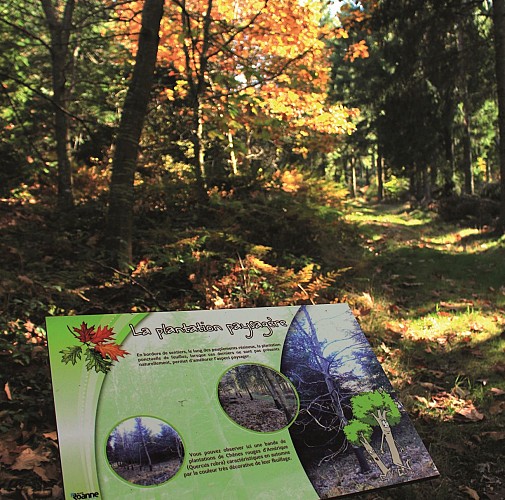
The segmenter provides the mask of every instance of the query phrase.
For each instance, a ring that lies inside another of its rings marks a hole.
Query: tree
[[[389,468],[384,463],[370,443],[370,441],[373,431],[372,426],[358,419],[353,419],[348,422],[344,429],[346,437],[350,443],[356,446],[363,446],[375,463],[379,468],[381,472],[381,478],[385,478],[389,472]]]
[[[396,404],[390,395],[383,391],[377,390],[356,395],[351,398],[351,405],[354,417],[358,420],[372,427],[379,427],[382,433],[381,442],[381,450],[382,452],[384,439],[385,439],[390,451],[393,463],[398,467],[400,472],[409,467],[404,464],[397,447],[393,436],[391,428],[399,423],[401,419],[401,414]]]
[[[49,29],[51,41],[50,47],[52,63],[52,81],[53,93],[54,121],[58,166],[58,204],[61,210],[67,210],[73,207],[74,202],[72,182],[72,173],[69,155],[69,129],[67,111],[68,90],[67,85],[67,70],[69,66],[70,47],[69,43],[72,27],[72,21],[76,0],[66,0],[60,16],[60,4],[51,0],[41,0],[42,5]]]
[[[167,101],[179,104],[190,122],[192,149],[190,154],[200,198],[204,200],[208,174],[206,163],[206,150],[211,142],[221,141],[228,152],[233,173],[238,175],[241,166],[245,171],[254,157],[253,144],[266,138],[277,147],[287,135],[296,142],[294,149],[311,147],[306,143],[318,139],[318,144],[328,147],[334,135],[349,130],[348,111],[337,105],[331,107],[326,104],[326,86],[328,81],[327,52],[324,41],[328,31],[320,25],[321,15],[319,2],[315,0],[301,3],[247,0],[239,5],[222,0],[197,0],[179,1],[173,0],[167,4],[168,15],[162,20],[160,62],[172,80],[165,93]]]
[[[342,358],[348,350],[354,347],[359,351],[359,330],[350,333],[348,340],[349,344],[341,349],[332,350],[332,346],[326,345],[319,340],[315,326],[306,307],[302,306],[293,321],[287,336],[281,369],[292,382],[300,395],[300,413],[290,431],[302,438],[305,431],[313,424],[315,429],[323,429],[325,444],[335,439],[349,421],[344,407],[347,393],[343,386],[342,380],[343,376],[338,376],[338,369],[343,363]],[[370,467],[365,457],[361,445],[350,444],[363,472],[368,471]],[[333,452],[330,456],[337,455],[346,448],[347,443],[338,450]],[[325,353],[325,347],[330,351]]]
[[[293,405],[288,403],[279,381],[276,375],[274,375],[273,371],[265,367],[253,365],[254,370],[257,377],[264,385],[274,401],[276,408],[285,414],[287,422],[291,422],[294,415],[293,410]]]
[[[153,468],[151,457],[148,446],[151,440],[151,432],[143,423],[141,417],[136,417],[135,420],[135,444],[137,445],[139,452],[139,464],[142,468],[142,451],[145,455],[150,471],[154,469]]]
[[[493,14],[496,74],[499,115],[499,153],[501,198],[500,215],[497,230],[500,234],[505,233],[505,0],[493,0]]]
[[[439,192],[449,193],[460,178],[463,182],[463,190],[473,192],[474,159],[479,149],[476,139],[483,134],[477,127],[494,127],[489,121],[477,123],[475,117],[490,98],[489,91],[492,86],[492,77],[490,73],[489,22],[480,2],[469,2],[405,0],[398,2],[381,0],[377,1],[349,2],[340,17],[350,36],[335,48],[341,52],[336,64],[341,64],[342,57],[349,59],[349,53],[364,40],[369,58],[355,60],[350,75],[350,94],[343,102],[348,105],[350,99],[354,99],[354,105],[365,109],[365,116],[370,116],[370,120],[357,126],[371,128],[370,138],[377,138],[379,157],[385,160],[386,169],[398,176],[409,177],[411,181],[411,194],[428,202],[439,181],[445,185]],[[336,87],[342,79],[342,73],[334,70]],[[348,49],[342,52],[343,42],[347,42]],[[489,86],[481,85],[483,81],[491,82]],[[351,64],[344,61],[343,67]]]
[[[0,5],[0,75],[3,81],[0,90],[1,107],[0,118],[1,152],[7,167],[2,173],[1,184],[4,189],[11,189],[22,182],[29,186],[36,184],[56,186],[58,207],[72,206],[82,192],[73,188],[73,179],[76,175],[85,176],[89,167],[105,167],[116,121],[118,102],[115,95],[121,94],[123,74],[129,65],[124,56],[128,51],[110,35],[111,4],[98,0],[81,0],[71,5],[65,1],[11,0]],[[50,27],[45,11],[52,22]]]
[[[115,152],[113,160],[108,217],[108,239],[114,263],[125,268],[132,260],[132,241],[134,190],[134,178],[137,162],[139,143],[145,117],[154,76],[159,40],[159,30],[163,12],[164,0],[146,0],[143,7],[141,27],[132,78],[127,91],[115,144]]]

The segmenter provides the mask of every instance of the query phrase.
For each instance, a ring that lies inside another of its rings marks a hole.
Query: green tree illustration
[[[347,423],[343,430],[348,441],[355,446],[363,446],[380,470],[381,472],[381,479],[385,478],[389,472],[389,468],[386,466],[370,443],[370,439],[373,432],[373,427],[362,421],[354,419]]]
[[[382,432],[381,445],[381,452],[383,452],[384,439],[389,447],[393,464],[397,466],[400,476],[406,468],[410,468],[408,464],[404,464],[399,452],[392,433],[392,428],[400,422],[401,418],[401,414],[395,402],[389,394],[380,390],[367,392],[351,397],[351,405],[355,419],[356,419],[372,427],[380,427]]]

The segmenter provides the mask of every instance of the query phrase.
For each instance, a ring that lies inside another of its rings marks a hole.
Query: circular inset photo
[[[106,447],[106,453],[107,459],[113,471],[121,478],[133,484],[141,486],[154,486],[164,483],[172,478],[179,471],[184,459],[184,447],[180,436],[170,425],[159,419],[146,416],[137,416],[123,421],[113,429],[107,440]]]
[[[295,389],[289,380],[276,371],[266,366],[254,364],[242,364],[232,368],[223,375],[218,385],[218,398],[223,409],[233,421],[242,427],[259,432],[271,432],[280,430],[292,423],[296,416],[298,409],[298,401]]]

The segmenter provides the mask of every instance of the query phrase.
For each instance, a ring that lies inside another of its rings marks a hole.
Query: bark
[[[443,114],[444,119],[443,134],[443,139],[445,154],[445,165],[443,170],[444,184],[444,193],[446,196],[451,195],[455,185],[454,179],[455,169],[455,161],[453,131],[453,127],[454,105],[450,95],[446,94],[445,97],[445,104]]]
[[[208,52],[210,45],[210,29],[212,18],[213,0],[208,0],[206,12],[203,17],[203,29],[202,40],[195,40],[193,33],[192,20],[186,8],[186,1],[182,0],[181,5],[181,20],[183,28],[184,38],[183,46],[185,57],[185,63],[188,80],[193,116],[193,136],[192,140],[194,149],[194,168],[198,198],[200,202],[205,203],[208,199],[206,180],[205,157],[205,142],[202,99],[206,88],[205,78],[208,66]],[[201,49],[195,54],[195,47],[201,43]],[[194,59],[198,59],[198,68],[194,68]]]
[[[230,164],[232,168],[232,172],[234,176],[237,176],[239,172],[238,171],[238,166],[237,157],[236,157],[234,144],[233,135],[230,129],[229,128],[227,132],[228,146],[230,150]]]
[[[357,185],[356,164],[356,159],[352,156],[350,163],[350,178],[351,196],[352,198],[356,198],[357,194]]]
[[[393,436],[391,428],[387,420],[387,411],[379,411],[376,416],[375,413],[373,416],[379,425],[382,432],[383,439],[385,439],[390,451],[393,464],[403,468],[404,464],[397,447]]]
[[[181,439],[178,436],[175,438],[176,442],[176,447],[178,456],[181,461],[181,463],[184,457],[184,452],[182,443]]]
[[[134,176],[136,170],[140,139],[148,104],[151,89],[153,82],[159,39],[159,31],[163,10],[164,0],[145,0],[142,18],[142,22],[134,68],[132,77],[125,100],[115,145],[115,152],[113,160],[108,217],[108,235],[113,259],[115,264],[121,267],[126,267],[132,260],[132,238],[134,194]]]
[[[458,32],[458,46],[460,70],[460,86],[461,98],[463,109],[463,135],[462,139],[463,147],[462,172],[464,176],[464,192],[467,194],[474,194],[474,179],[472,169],[471,130],[471,110],[469,93],[468,88],[467,75],[469,74],[465,55],[465,40],[463,32],[464,27],[459,25]]]
[[[75,0],[67,0],[60,18],[57,9],[52,0],[41,0],[42,5],[50,33],[50,41],[52,68],[52,85],[53,97],[52,101],[54,112],[54,123],[58,171],[58,184],[57,198],[58,208],[63,211],[71,209],[74,205],[72,174],[70,158],[69,129],[68,115],[66,109],[68,99],[67,76],[68,58],[70,53],[69,42],[72,25],[72,19],[75,6]]]
[[[378,455],[374,449],[367,440],[363,437],[361,437],[360,442],[371,457],[380,470],[382,475],[385,476],[388,474],[389,470]]]
[[[493,0],[493,7],[494,40],[495,50],[496,72],[499,118],[499,152],[500,174],[501,198],[500,214],[497,227],[497,231],[501,234],[505,234],[505,0]]]
[[[290,423],[294,415],[293,415],[291,406],[287,400],[283,391],[279,386],[278,382],[271,372],[267,369],[261,370],[268,382],[268,384],[271,389],[275,394],[276,398],[280,404],[281,408],[280,408],[284,413],[286,417],[287,422]]]
[[[382,156],[380,152],[378,152],[377,157],[377,175],[378,189],[377,193],[378,201],[382,201],[384,197],[384,183],[383,164],[383,160]]]

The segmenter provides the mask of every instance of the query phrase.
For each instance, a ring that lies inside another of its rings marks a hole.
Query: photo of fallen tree
[[[302,306],[291,324],[284,347],[281,369],[295,386],[300,398],[300,413],[289,430],[299,459],[320,498],[330,498],[411,481],[438,476],[438,471],[403,407],[396,397],[369,344],[349,309],[335,317],[326,317],[310,307]]]

